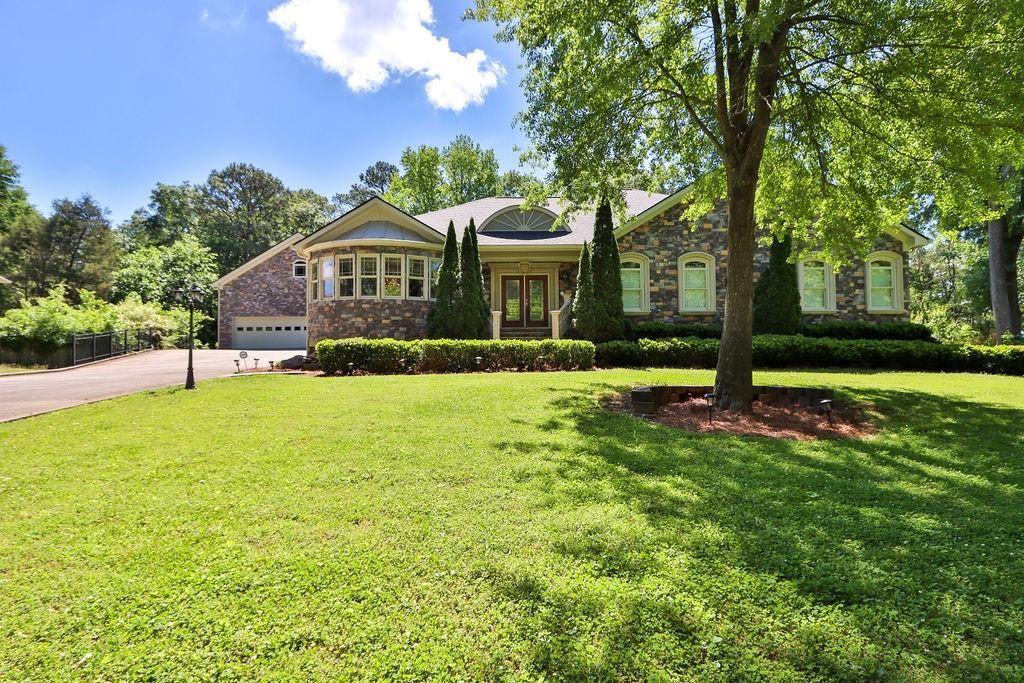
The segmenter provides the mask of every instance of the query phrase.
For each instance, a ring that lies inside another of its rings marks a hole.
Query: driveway
[[[148,352],[58,372],[0,375],[0,422],[42,413],[113,397],[184,383],[187,365],[187,350],[168,349]],[[196,350],[194,357],[194,368],[197,381],[234,374],[238,350]],[[269,361],[287,358],[305,352],[301,350],[281,350],[277,351],[248,351],[248,362],[251,369],[254,357],[259,358],[261,369]]]

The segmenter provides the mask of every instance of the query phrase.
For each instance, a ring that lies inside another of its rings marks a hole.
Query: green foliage
[[[147,247],[169,246],[184,236],[197,234],[200,232],[202,188],[187,182],[175,185],[158,183],[150,193],[150,200],[146,207],[135,210],[129,218],[119,226],[118,231],[124,248],[129,251]]]
[[[879,323],[860,321],[836,320],[802,325],[799,330],[800,334],[810,337],[822,337],[840,339],[854,339],[935,341],[931,328],[924,324],[908,322]]]
[[[769,264],[756,282],[753,295],[753,334],[795,334],[801,327],[801,305],[796,266],[790,259],[792,248],[792,239],[788,234],[781,238],[773,238],[769,250]]]
[[[195,284],[207,290],[217,278],[217,266],[214,254],[193,235],[184,235],[168,246],[143,247],[122,255],[118,269],[112,275],[114,300],[119,300],[133,292],[138,294],[143,301],[156,302],[169,307],[176,303],[174,290],[178,288],[188,289]],[[215,307],[215,294],[212,301]]]
[[[1024,376],[1024,346],[982,346],[899,340],[853,340],[774,335],[762,335],[753,337],[753,357],[756,368],[812,367],[993,373]],[[717,361],[719,341],[714,339],[686,338],[611,342],[597,345],[596,363],[602,367],[714,367]]]
[[[352,184],[347,192],[336,194],[332,200],[341,211],[347,211],[376,196],[382,197],[387,194],[390,187],[399,170],[394,164],[384,161],[377,161],[359,175],[359,182]]]
[[[435,300],[427,315],[427,332],[431,338],[449,338],[457,335],[459,328],[458,318],[460,295],[459,289],[460,273],[460,257],[454,224],[451,220],[447,231],[437,285],[433,295]]]
[[[490,308],[484,293],[482,268],[479,256],[474,222],[472,218],[469,225],[465,228],[460,252],[459,295],[456,305],[454,328],[454,337],[468,339],[487,339],[490,335]]]
[[[387,339],[351,339],[323,340],[316,344],[317,358],[325,374],[347,373],[352,362],[352,372],[375,374],[392,374],[406,372],[431,373],[514,370],[528,371],[549,370],[588,370],[594,366],[594,345],[588,341],[566,340],[459,340],[449,339],[402,341]]]
[[[633,324],[627,332],[627,337],[632,340],[644,338],[653,339],[675,337],[692,337],[717,339],[721,337],[722,330],[721,326],[708,323],[673,323],[655,321],[651,322],[642,322]]]
[[[450,144],[442,149],[427,144],[416,148],[409,147],[403,151],[400,162],[401,170],[395,177],[384,197],[389,202],[411,214],[419,214],[493,195],[500,194],[499,167],[495,153],[490,149],[484,150],[467,135],[458,135]]]
[[[8,310],[0,320],[0,344],[13,349],[31,348],[41,350],[50,350],[65,344],[73,334],[115,330],[152,328],[159,333],[165,342],[174,345],[187,334],[188,312],[177,309],[166,310],[155,304],[143,302],[136,293],[129,293],[119,304],[110,304],[87,290],[77,291],[78,304],[68,303],[68,290],[62,285],[57,285],[46,296],[23,300],[19,307]],[[205,316],[200,312],[196,319],[197,325],[205,320]]]
[[[574,295],[573,308],[573,324],[575,335],[580,338],[593,341],[596,335],[597,300],[595,296],[591,255],[589,244],[585,242],[582,247],[577,278],[577,288]]]
[[[606,199],[602,199],[597,208],[592,246],[592,264],[595,305],[594,328],[594,341],[605,341],[624,338],[625,333],[625,318],[623,310],[622,288],[618,247],[614,234],[611,206]]]

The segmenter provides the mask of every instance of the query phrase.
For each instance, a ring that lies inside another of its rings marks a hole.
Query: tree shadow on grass
[[[695,678],[819,678],[839,680],[943,678],[1010,681],[1024,677],[1024,571],[1022,567],[1024,458],[1024,411],[913,392],[857,390],[850,394],[877,407],[880,434],[874,439],[802,442],[687,433],[600,409],[593,387],[555,391],[546,420],[537,425],[552,437],[539,442],[512,441],[500,445],[547,460],[522,478],[543,490],[551,523],[550,548],[559,568],[527,564],[496,570],[496,586],[520,615],[524,636],[533,641],[532,664],[541,673],[569,678],[643,678],[660,673]]]

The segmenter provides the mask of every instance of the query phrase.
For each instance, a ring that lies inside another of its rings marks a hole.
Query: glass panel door
[[[503,326],[523,326],[523,278],[519,276],[502,276],[501,280],[502,286],[502,296]]]
[[[527,310],[528,315],[526,325],[542,327],[547,324],[548,315],[547,294],[547,276],[526,276]]]

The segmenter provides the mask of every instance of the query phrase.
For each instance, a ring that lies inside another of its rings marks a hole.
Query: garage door
[[[233,321],[232,346],[236,349],[306,349],[306,317],[235,317]]]

